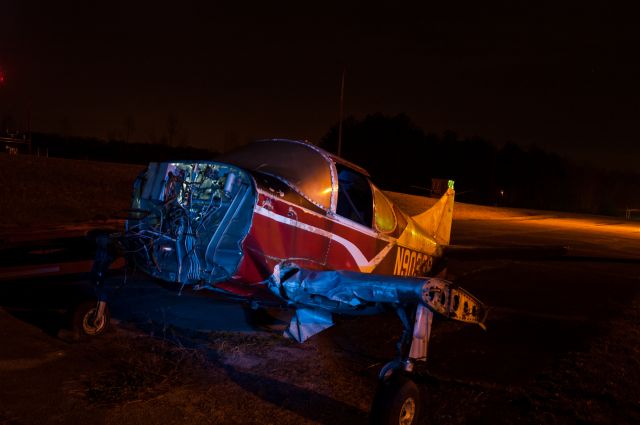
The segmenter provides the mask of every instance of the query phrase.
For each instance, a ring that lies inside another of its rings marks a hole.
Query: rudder
[[[452,222],[454,198],[455,194],[453,181],[449,180],[447,192],[430,208],[426,211],[418,215],[411,217],[415,222],[432,236],[433,236],[437,243],[444,245],[448,245],[450,241],[451,226]]]

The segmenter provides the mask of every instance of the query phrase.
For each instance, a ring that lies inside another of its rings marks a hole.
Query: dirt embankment
[[[132,183],[143,167],[132,165],[18,155],[0,155],[0,211],[2,227],[31,225],[35,226],[82,221],[111,216],[115,212],[129,207]]]

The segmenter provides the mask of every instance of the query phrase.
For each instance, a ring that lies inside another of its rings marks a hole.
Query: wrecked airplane
[[[398,348],[398,357],[384,366],[380,372],[381,383],[374,405],[376,416],[396,422],[403,417],[413,424],[419,413],[418,389],[409,377],[417,361],[425,361],[433,314],[483,326],[487,310],[478,299],[445,279],[444,248],[449,244],[454,198],[453,182],[439,201],[424,213],[411,217],[399,209],[371,181],[369,174],[361,168],[306,142],[287,140],[266,140],[253,143],[212,161],[183,161],[151,163],[134,184],[132,208],[126,224],[125,245],[136,265],[153,277],[197,289],[207,289],[250,300],[254,305],[279,301],[295,310],[286,334],[301,342],[332,325],[333,314],[375,314],[388,309],[396,311],[404,327]]]

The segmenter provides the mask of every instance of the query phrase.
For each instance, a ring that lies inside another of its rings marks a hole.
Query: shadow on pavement
[[[339,423],[357,424],[367,423],[368,413],[357,408],[329,397],[295,385],[246,372],[241,371],[229,366],[225,366],[225,370],[230,379],[247,391],[252,393],[264,400],[313,421],[325,424],[336,424],[336,418],[340,418]]]

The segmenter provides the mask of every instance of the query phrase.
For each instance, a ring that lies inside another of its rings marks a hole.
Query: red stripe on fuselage
[[[329,233],[345,239],[354,244],[367,260],[373,259],[389,242],[388,238],[378,237],[373,230],[358,229],[356,225],[350,226],[330,217],[317,214],[299,206],[265,194],[260,192],[256,206],[267,209],[272,213],[286,219],[284,223],[261,214],[254,212],[252,226],[243,243],[244,256],[239,266],[235,277],[249,283],[263,281],[272,273],[274,265],[284,260],[293,261],[304,267],[350,270],[359,270],[358,264],[347,248],[335,239],[331,240]],[[307,225],[320,230],[318,233],[296,226],[295,222],[302,226]]]

